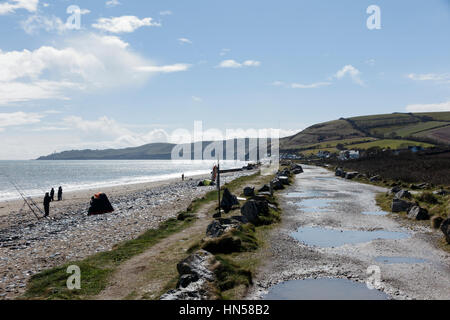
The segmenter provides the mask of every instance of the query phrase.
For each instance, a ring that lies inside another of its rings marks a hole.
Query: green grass
[[[118,265],[134,256],[143,252],[163,239],[182,230],[192,224],[194,220],[192,217],[183,221],[175,219],[170,219],[162,223],[158,229],[152,229],[147,231],[136,239],[126,241],[115,246],[112,250],[96,254],[83,260],[70,262],[62,266],[50,269],[35,275],[31,278],[26,292],[23,297],[26,299],[72,299],[70,300],[82,299],[99,294],[106,286],[109,278]],[[66,283],[67,279],[70,275],[66,273],[67,267],[71,265],[76,265],[80,267],[81,271],[81,289],[71,291],[67,289]]]
[[[433,144],[419,142],[408,140],[400,140],[382,139],[384,140],[379,140],[371,142],[360,144],[352,145],[353,150],[354,149],[364,149],[362,150],[368,149],[374,147],[386,148],[395,149],[407,148],[409,146],[421,146],[425,148],[433,147]]]

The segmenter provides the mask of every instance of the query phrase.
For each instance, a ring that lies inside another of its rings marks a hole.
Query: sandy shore
[[[135,238],[148,229],[157,228],[160,223],[175,216],[181,211],[186,209],[192,200],[205,194],[215,187],[198,187],[198,182],[208,176],[188,177],[183,183],[180,178],[156,182],[128,185],[66,193],[63,201],[51,203],[50,219],[37,219],[29,210],[19,213],[24,201],[10,201],[0,203],[0,299],[9,299],[17,297],[25,291],[26,283],[32,274],[63,264],[68,261],[79,260],[98,252],[109,250],[119,242]],[[98,191],[106,193],[116,211],[110,214],[88,217],[87,213],[91,196]],[[222,182],[226,183],[240,176],[254,173],[253,170],[222,175]],[[42,207],[42,199],[36,199],[37,203]]]

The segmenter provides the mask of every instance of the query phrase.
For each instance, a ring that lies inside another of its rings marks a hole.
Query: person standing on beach
[[[61,201],[62,200],[62,196],[63,192],[61,185],[58,190],[58,201]]]
[[[182,177],[182,181],[184,181],[185,180],[185,176],[183,172]]]
[[[45,217],[47,217],[49,216],[50,208],[51,197],[50,197],[49,193],[46,193],[44,198],[43,205],[44,205]]]
[[[55,191],[53,187],[50,192],[50,197],[51,201],[54,201],[54,197]]]

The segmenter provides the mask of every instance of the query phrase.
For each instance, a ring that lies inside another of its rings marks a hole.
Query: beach
[[[109,250],[117,243],[135,238],[147,230],[157,228],[161,222],[174,217],[189,206],[193,199],[201,197],[209,191],[214,190],[214,187],[198,187],[198,182],[211,176],[209,175],[188,176],[184,182],[181,178],[161,181],[85,190],[63,194],[63,202],[51,202],[50,219],[38,219],[26,208],[20,212],[24,200],[17,200],[0,202],[0,299],[11,299],[19,297],[25,290],[28,279],[35,273],[72,261],[79,260],[96,253]],[[87,217],[90,199],[97,192],[105,192],[115,209],[114,213]],[[222,174],[222,184],[244,175],[254,174],[254,170]],[[35,198],[36,203],[42,208],[42,198]]]

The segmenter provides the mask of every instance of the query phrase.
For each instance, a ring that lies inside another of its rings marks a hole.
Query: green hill
[[[437,112],[435,113],[398,113],[346,118],[314,125],[295,135],[281,140],[280,145],[282,151],[300,151],[306,154],[315,153],[320,150],[334,152],[338,151],[338,147],[366,149],[375,146],[386,148],[397,149],[415,145],[426,147],[430,147],[437,144],[450,145],[450,112]]]

